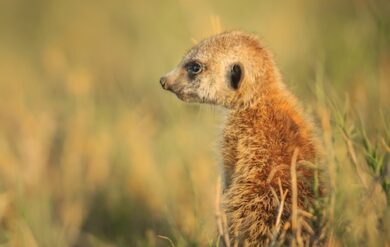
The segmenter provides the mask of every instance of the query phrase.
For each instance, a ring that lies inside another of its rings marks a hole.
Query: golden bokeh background
[[[117,0],[110,1],[2,0],[0,6],[0,244],[7,246],[169,246],[168,236],[177,246],[210,246],[216,239],[214,202],[220,163],[218,152],[218,141],[222,122],[221,111],[218,107],[185,104],[160,88],[159,78],[177,64],[186,50],[198,41],[221,30],[238,29],[255,33],[273,53],[287,85],[301,100],[307,110],[315,115],[316,86],[320,81],[325,89],[325,96],[349,102],[350,108],[364,124],[370,138],[376,138],[382,125],[382,116],[389,117],[390,95],[390,2],[385,0],[327,1],[275,1],[169,0],[165,1]]]

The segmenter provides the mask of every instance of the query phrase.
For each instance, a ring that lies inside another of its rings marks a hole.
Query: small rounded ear
[[[240,82],[242,78],[242,69],[240,64],[233,64],[229,73],[230,86],[235,90],[237,90],[239,86]]]

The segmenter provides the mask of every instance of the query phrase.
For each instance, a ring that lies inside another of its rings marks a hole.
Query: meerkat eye
[[[189,63],[185,66],[188,73],[190,77],[194,77],[195,75],[200,73],[200,71],[201,73],[203,68],[202,65],[198,62],[194,61]]]
[[[230,86],[235,90],[237,90],[239,86],[239,84],[241,80],[242,75],[241,66],[238,64],[234,64],[231,69],[230,74]]]

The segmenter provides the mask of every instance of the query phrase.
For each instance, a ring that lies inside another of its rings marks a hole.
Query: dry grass
[[[0,242],[4,246],[219,246],[227,242],[226,221],[222,211],[214,211],[219,202],[214,189],[219,174],[217,141],[219,137],[220,115],[216,108],[183,104],[158,86],[158,77],[172,67],[191,45],[191,38],[198,40],[224,27],[228,29],[239,28],[258,33],[273,51],[287,83],[315,118],[323,144],[325,159],[319,166],[324,170],[329,187],[328,196],[317,200],[310,212],[295,211],[294,221],[283,227],[277,222],[269,243],[275,247],[291,240],[298,246],[309,241],[298,237],[302,229],[313,232],[310,243],[324,243],[328,246],[383,246],[390,243],[390,177],[390,121],[389,117],[390,93],[390,7],[388,1],[304,1],[297,3],[283,1],[263,2],[229,3],[225,1],[168,1],[159,3],[151,1],[110,1],[89,3],[84,1],[13,0],[0,2]],[[273,191],[279,199],[279,215],[283,207],[285,191]]]

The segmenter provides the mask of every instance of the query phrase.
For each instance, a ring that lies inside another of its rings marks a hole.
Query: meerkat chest
[[[259,113],[254,109],[247,109],[249,110],[232,112],[227,118],[223,132],[224,141],[224,145],[228,147],[232,146],[236,146],[238,142],[251,139],[251,137],[258,138],[261,134],[262,130],[263,120]]]
[[[233,112],[227,119],[223,130],[222,151],[224,162],[225,167],[229,167],[234,166],[241,157],[254,146],[261,144],[255,142],[261,142],[261,130],[255,130],[256,123],[255,122],[261,120],[253,114],[242,114],[242,112]]]

